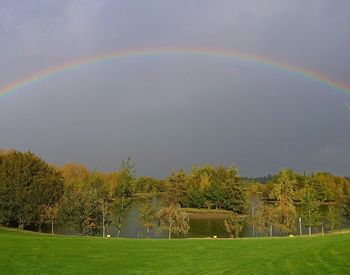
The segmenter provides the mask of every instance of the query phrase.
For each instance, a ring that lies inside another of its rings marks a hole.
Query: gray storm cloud
[[[72,161],[83,163],[92,168],[107,170],[118,168],[121,159],[131,155],[136,162],[138,174],[164,176],[172,169],[189,169],[194,164],[237,164],[242,175],[257,176],[275,172],[283,166],[301,170],[324,170],[349,176],[350,165],[350,132],[349,93],[338,91],[309,79],[259,65],[216,58],[171,55],[165,56],[132,58],[85,67],[73,72],[55,76],[45,81],[24,88],[6,98],[0,98],[0,147],[34,151],[50,162],[61,164]],[[49,67],[97,54],[134,48],[173,47],[217,48],[259,54],[322,73],[338,81],[350,84],[350,28],[348,22],[350,15],[350,2],[341,0],[281,1],[130,1],[5,1],[0,2],[0,86]]]

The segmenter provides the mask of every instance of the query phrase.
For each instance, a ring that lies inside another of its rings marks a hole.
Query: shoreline
[[[232,211],[219,209],[206,209],[188,208],[182,208],[183,211],[188,214],[190,219],[224,219],[229,217],[232,213]]]

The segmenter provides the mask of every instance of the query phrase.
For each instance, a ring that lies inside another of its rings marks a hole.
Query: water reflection
[[[225,218],[200,218],[196,217],[189,220],[190,227],[190,231],[184,236],[188,238],[198,238],[213,237],[214,235],[220,238],[228,238],[229,234],[225,230],[223,224]],[[168,233],[162,232],[154,228],[147,234],[146,230],[137,222],[139,201],[134,201],[131,206],[127,211],[125,220],[124,220],[120,235],[121,237],[136,238],[144,238],[148,237],[153,238],[166,238]],[[76,235],[79,233],[75,230],[64,226],[55,228],[55,233],[66,235]],[[239,237],[253,237],[253,230],[251,225],[246,222],[242,231]],[[117,236],[117,229],[115,225],[108,225],[105,233],[114,237]],[[152,203],[154,207],[160,207],[161,201],[159,197],[152,197]],[[299,235],[299,229],[298,220],[296,223],[294,235]],[[313,233],[321,233],[321,228],[313,228]],[[321,206],[321,211],[324,215],[327,210],[326,206]],[[302,229],[305,236],[308,232],[308,229],[303,226]],[[278,236],[281,234],[275,230],[273,230],[273,236]],[[255,231],[255,237],[261,237],[263,236]],[[350,226],[350,221],[347,219],[345,226]],[[257,203],[257,199],[254,199],[249,202]],[[300,206],[297,206],[297,210],[300,211]],[[183,236],[173,236],[176,237],[185,237]]]

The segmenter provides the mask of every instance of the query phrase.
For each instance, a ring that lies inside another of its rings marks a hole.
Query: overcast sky
[[[49,162],[60,164],[76,162],[105,171],[117,169],[123,159],[131,155],[136,164],[137,174],[163,177],[173,169],[190,169],[193,164],[237,165],[243,176],[258,176],[276,172],[282,167],[312,171],[324,170],[341,175],[350,175],[350,94],[342,93],[312,80],[268,67],[236,61],[198,56],[164,55],[160,56],[132,58],[85,67],[77,71],[57,76],[20,90],[7,97],[0,98],[0,147],[34,151]],[[170,47],[217,48],[257,54],[316,71],[350,85],[350,0],[344,0],[226,0],[169,1],[65,0],[0,0],[0,87],[6,84],[49,67],[97,54],[135,48]]]

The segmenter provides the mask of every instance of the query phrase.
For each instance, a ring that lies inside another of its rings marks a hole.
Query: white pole
[[[301,221],[301,217],[299,217],[299,226],[300,236],[302,236],[302,228]]]

